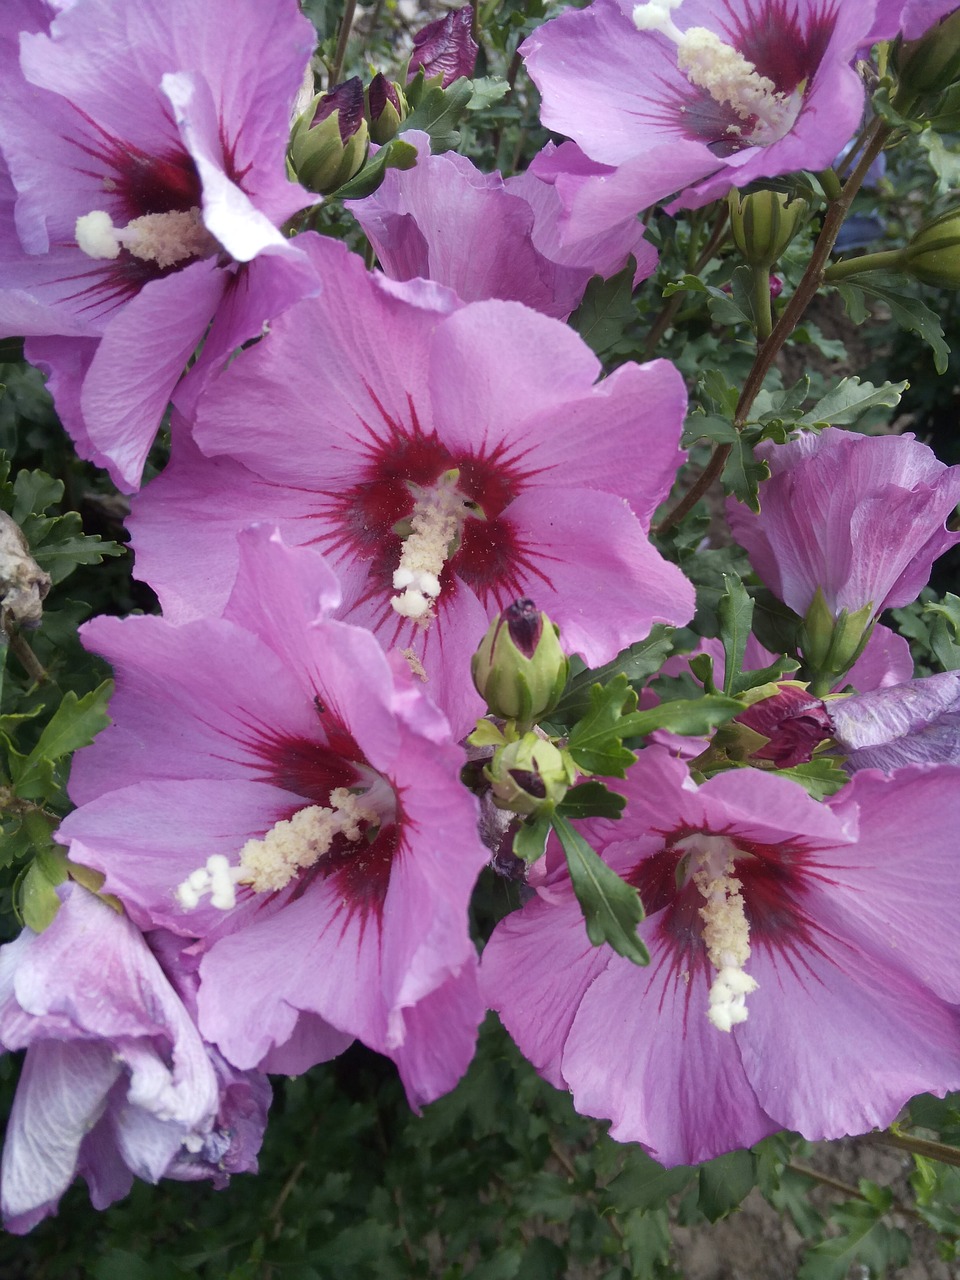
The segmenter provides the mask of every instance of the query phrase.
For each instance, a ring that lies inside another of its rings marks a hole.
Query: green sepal
[[[616,953],[638,965],[649,965],[649,954],[636,932],[637,925],[644,919],[644,910],[638,891],[616,874],[562,815],[553,814],[552,825],[564,850],[574,892],[583,911],[589,940],[596,946],[608,943]]]
[[[521,822],[513,836],[513,851],[516,856],[529,865],[535,862],[543,855],[546,843],[551,827],[551,814],[541,813],[528,822]]]
[[[409,170],[417,164],[418,153],[416,147],[400,138],[396,137],[379,148],[355,175],[331,193],[331,197],[342,200],[351,199],[361,199],[374,193],[382,183],[388,169]]]

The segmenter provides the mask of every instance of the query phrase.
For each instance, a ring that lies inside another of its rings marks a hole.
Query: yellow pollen
[[[460,474],[455,469],[442,477],[434,487],[423,491],[417,498],[409,520],[410,532],[403,538],[403,548],[398,566],[393,575],[393,587],[399,594],[391,599],[392,608],[399,614],[427,626],[434,615],[433,604],[440,594],[440,576],[446,562],[456,545],[467,509],[466,501],[455,486]]]

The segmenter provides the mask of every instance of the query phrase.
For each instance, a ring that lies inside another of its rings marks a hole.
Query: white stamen
[[[330,807],[308,806],[296,812],[290,819],[278,821],[261,839],[254,838],[247,841],[239,853],[239,866],[232,866],[223,854],[211,855],[204,868],[193,871],[177,888],[176,895],[181,905],[187,910],[197,908],[203,895],[210,893],[212,907],[228,911],[236,906],[236,884],[248,885],[255,893],[276,892],[284,888],[299,871],[315,865],[330,848],[337,834],[354,843],[363,835],[361,824],[380,822],[379,813],[368,797],[358,796],[343,787],[331,791]]]
[[[393,586],[400,594],[392,598],[391,605],[398,614],[427,625],[433,615],[431,607],[441,592],[440,574],[457,541],[466,511],[465,500],[456,487],[458,471],[447,472],[433,488],[423,490],[417,498],[409,522],[412,531],[403,539],[403,547],[399,564],[393,575]]]
[[[97,210],[77,218],[75,233],[78,247],[92,259],[116,259],[122,247],[139,259],[156,262],[162,269],[185,260],[207,257],[218,251],[219,245],[206,229],[199,207],[188,210],[144,215],[133,220],[124,228],[116,228],[107,212]]]
[[[788,94],[777,91],[773,81],[759,73],[753,63],[707,28],[693,27],[682,33],[670,15],[682,0],[649,0],[633,9],[633,24],[640,30],[658,31],[678,46],[678,67],[692,85],[705,89],[716,102],[729,105],[742,120],[754,119],[756,123],[744,140],[751,145],[765,146],[782,138],[795,122],[802,103],[802,88]],[[733,137],[743,136],[741,127],[731,126],[726,132]]]
[[[749,925],[746,918],[740,880],[735,875],[735,858],[743,855],[727,837],[700,834],[689,837],[679,843],[678,847],[690,851],[695,860],[692,878],[706,902],[699,913],[704,922],[703,937],[709,960],[718,973],[709,992],[708,1018],[717,1029],[727,1031],[747,1019],[746,996],[757,989],[758,983],[743,970],[750,956]]]

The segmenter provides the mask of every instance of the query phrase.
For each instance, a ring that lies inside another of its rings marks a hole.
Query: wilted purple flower
[[[424,280],[397,284],[365,270],[361,259],[331,239],[318,239],[309,250],[324,281],[323,304],[301,303],[272,324],[270,333],[209,383],[197,409],[197,445],[216,462],[181,449],[179,461],[143,497],[136,520],[137,564],[175,619],[218,607],[236,571],[235,530],[253,518],[276,521],[291,542],[317,544],[329,555],[344,583],[343,619],[373,629],[385,646],[412,647],[429,677],[429,691],[461,736],[483,710],[469,680],[469,662],[493,615],[520,596],[531,595],[561,628],[564,645],[591,664],[605,662],[658,621],[685,622],[692,612],[692,588],[677,568],[663,560],[648,542],[649,519],[674,482],[685,399],[682,379],[669,363],[625,364],[599,383],[600,364],[581,339],[563,324],[511,302],[460,303],[452,293]]]
[[[597,0],[587,8],[569,10],[537,29],[521,47],[528,68],[543,97],[542,123],[572,138],[591,160],[609,168],[604,175],[572,174],[562,189],[573,237],[582,225],[598,229],[680,191],[679,205],[696,208],[756,179],[829,164],[860,123],[864,98],[862,84],[850,64],[871,25],[874,3],[824,5],[818,0],[726,0],[721,4],[692,0],[655,0],[637,5],[631,0]]]
[[[854,613],[869,605],[872,615],[914,601],[928,580],[933,560],[960,540],[960,534],[944,527],[960,498],[960,466],[948,467],[911,435],[871,437],[828,427],[819,436],[807,433],[785,445],[765,444],[760,450],[772,473],[761,489],[762,512],[756,516],[741,504],[728,503],[728,518],[735,537],[747,550],[758,573],[773,592],[798,614],[804,617],[819,587],[834,618],[843,610]]]
[[[105,872],[107,889],[121,898],[134,918],[203,941],[198,999],[200,1028],[235,1067],[299,1071],[342,1050],[354,1037],[394,1059],[414,1105],[451,1089],[471,1061],[481,1009],[476,986],[476,955],[468,930],[467,908],[474,882],[488,856],[477,834],[477,804],[458,779],[464,757],[402,657],[388,658],[367,631],[325,619],[340,591],[323,557],[310,548],[288,549],[263,526],[243,535],[239,575],[224,616],[175,627],[158,617],[99,618],[84,627],[83,641],[116,664],[118,680],[110,727],[72,763],[71,794],[80,804],[60,828],[76,859]]]
[[[124,489],[136,488],[148,448],[182,370],[218,310],[237,320],[236,294],[244,294],[253,275],[278,274],[287,302],[318,286],[305,258],[277,228],[312,198],[287,180],[285,163],[290,107],[316,40],[313,29],[292,0],[155,0],[131,6],[123,0],[78,0],[57,15],[49,30],[0,44],[0,146],[16,192],[16,206],[0,224],[0,331],[27,336],[26,354],[48,372],[57,407],[81,454],[107,467]],[[214,348],[226,351],[259,331],[268,313],[251,300],[242,326],[227,330],[223,315],[211,336]],[[277,306],[277,283],[267,286]]]
[[[634,216],[575,250],[561,248],[558,222],[562,208],[554,187],[531,172],[504,181],[498,173],[483,174],[465,157],[450,152],[432,156],[428,135],[408,130],[403,138],[418,147],[418,164],[408,171],[390,170],[378,190],[363,200],[347,202],[375,249],[382,268],[391,279],[427,278],[452,288],[465,302],[496,298],[519,301],[544,313],[564,320],[579,303],[592,275],[610,276],[623,268],[631,253],[637,260],[636,282],[647,277],[656,268],[657,252],[643,237],[644,228]]]
[[[912,764],[946,763],[960,765],[960,672],[950,671],[838,700],[831,700],[826,704],[835,738],[846,755],[846,765],[851,771],[876,767],[887,772]]]
[[[129,1192],[134,1175],[154,1183],[164,1176],[182,1180],[209,1179],[224,1187],[231,1172],[254,1170],[270,1097],[269,1083],[259,1074],[235,1071],[202,1041],[193,1019],[142,936],[130,920],[75,883],[60,887],[61,908],[42,935],[27,930],[0,951],[0,1041],[6,1050],[28,1049],[7,1130],[2,1162],[2,1212],[7,1230],[23,1233],[57,1210],[60,1198],[77,1175],[87,1180],[93,1205],[101,1210]]]
[[[613,1138],[641,1142],[665,1165],[696,1163],[788,1127],[815,1141],[887,1126],[907,1100],[922,1090],[941,1094],[960,1085],[960,942],[954,925],[960,902],[954,833],[960,816],[960,770],[945,767],[904,770],[893,779],[863,772],[827,804],[815,802],[794,782],[754,770],[733,770],[694,787],[683,764],[649,747],[619,786],[629,802],[621,820],[586,822],[581,829],[612,867],[639,890],[648,914],[638,931],[651,954],[647,969],[590,944],[562,856],[551,844],[537,899],[499,924],[482,957],[481,988],[526,1056],[553,1085],[569,1088],[580,1113],[611,1119]]]
[[[468,4],[459,9],[450,11],[443,17],[426,25],[413,36],[413,51],[409,65],[409,79],[413,78],[421,67],[426,79],[442,76],[441,87],[446,88],[459,78],[472,76],[478,52],[478,46],[472,35],[473,7]]]

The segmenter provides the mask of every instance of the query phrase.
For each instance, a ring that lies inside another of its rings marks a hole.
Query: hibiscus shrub
[[[960,12],[950,0],[605,0],[562,8],[521,0],[422,14],[275,0],[11,0],[0,35],[0,906],[0,1090],[7,1123],[0,1179],[3,1276],[160,1280],[185,1272],[215,1277],[664,1278],[683,1274],[682,1229],[779,1213],[801,1235],[796,1274],[826,1280],[960,1257],[960,885],[955,837],[960,823],[960,452],[956,432],[960,215],[956,203]]]

